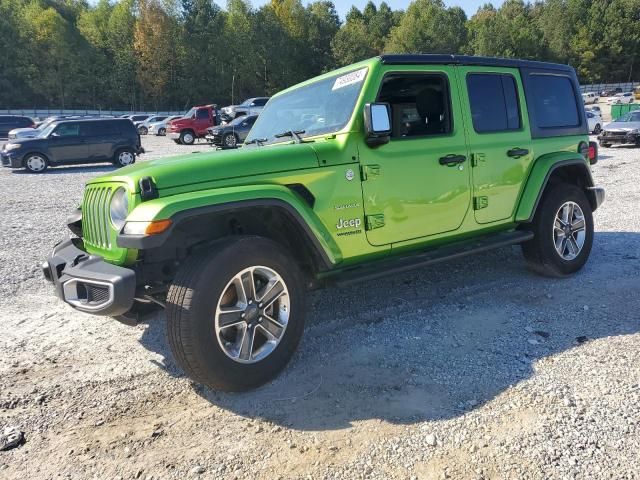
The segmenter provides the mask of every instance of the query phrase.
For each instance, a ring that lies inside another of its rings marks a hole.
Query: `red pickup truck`
[[[205,106],[196,106],[191,109],[181,118],[169,122],[167,126],[167,135],[177,143],[189,145],[193,144],[196,138],[203,138],[208,134],[207,129],[220,123],[220,116],[216,105],[207,105]]]

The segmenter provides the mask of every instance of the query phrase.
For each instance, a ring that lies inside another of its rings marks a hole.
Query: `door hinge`
[[[474,167],[476,167],[485,163],[486,159],[486,157],[484,153],[474,153],[471,155],[472,165]]]
[[[474,202],[474,210],[479,210],[488,207],[488,197],[486,196],[476,196],[478,197],[474,197],[473,204]]]
[[[360,170],[361,168],[361,180],[363,181],[380,175],[380,165],[374,164],[369,165],[361,165]]]
[[[365,215],[365,230],[371,230],[383,227],[385,226],[384,214],[375,214],[371,215]]]

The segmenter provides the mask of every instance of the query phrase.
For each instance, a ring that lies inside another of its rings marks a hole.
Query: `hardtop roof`
[[[570,72],[574,69],[568,65],[546,62],[505,58],[461,55],[445,54],[387,54],[379,56],[381,63],[391,65],[399,65],[403,64],[416,65],[444,64],[463,65],[469,65],[520,68],[534,68]]]

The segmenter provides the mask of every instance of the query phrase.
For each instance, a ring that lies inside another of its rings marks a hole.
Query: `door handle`
[[[510,157],[517,158],[527,155],[530,151],[528,149],[518,148],[513,148],[507,151],[507,155]]]
[[[445,165],[450,166],[459,164],[463,163],[466,159],[466,156],[463,155],[449,154],[439,158],[439,162],[441,165]]]

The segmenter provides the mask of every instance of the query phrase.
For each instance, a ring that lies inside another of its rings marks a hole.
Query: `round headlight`
[[[123,227],[128,213],[128,199],[126,190],[121,187],[116,190],[111,199],[110,208],[110,218],[113,225],[119,230]]]

